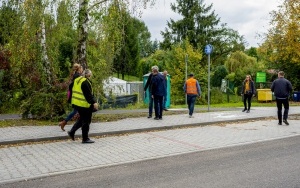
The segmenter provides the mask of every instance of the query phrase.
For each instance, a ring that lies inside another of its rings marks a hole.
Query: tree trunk
[[[76,62],[82,65],[83,69],[84,69],[88,68],[87,61],[87,50],[86,52],[88,33],[88,1],[90,0],[80,0],[79,3],[79,12],[78,25],[79,37],[77,49],[77,53]]]
[[[41,24],[41,39],[42,55],[42,60],[44,65],[43,68],[44,66],[44,71],[47,77],[47,85],[52,85],[52,74],[50,68],[50,62],[47,54],[46,43],[46,32],[44,19]]]

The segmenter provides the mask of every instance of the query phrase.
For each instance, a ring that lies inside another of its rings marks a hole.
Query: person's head
[[[82,66],[80,64],[76,63],[74,63],[73,66],[73,70],[74,72],[78,72],[81,73],[82,71]]]
[[[188,75],[190,78],[194,77],[194,75],[195,74],[191,73]]]
[[[158,66],[152,66],[152,72],[153,74],[157,74],[159,71],[159,70]]]
[[[166,77],[168,74],[169,73],[165,70],[164,69],[163,75]]]
[[[278,74],[279,79],[280,77],[284,77],[284,72],[283,71],[279,71]]]
[[[85,69],[83,72],[83,76],[87,78],[93,77],[92,76],[92,71],[89,69]]]
[[[251,75],[246,75],[245,81],[251,81],[252,80]]]

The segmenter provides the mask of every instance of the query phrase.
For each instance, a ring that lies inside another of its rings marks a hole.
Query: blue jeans
[[[73,107],[73,111],[69,113],[69,114],[65,120],[67,122],[71,120],[78,111],[74,108]]]
[[[187,95],[187,101],[188,105],[189,115],[193,115],[195,102],[196,100],[197,95]]]

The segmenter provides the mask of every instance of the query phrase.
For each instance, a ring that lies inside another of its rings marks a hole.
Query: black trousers
[[[244,109],[249,110],[250,110],[251,104],[252,94],[244,94],[243,100],[244,104]],[[247,107],[247,103],[245,102],[248,102],[248,109]]]
[[[162,118],[163,110],[163,96],[154,95],[154,101],[155,117],[158,118]]]
[[[289,107],[289,103],[288,98],[284,99],[276,99],[277,108],[278,110],[277,112],[279,123],[282,123],[282,105],[284,106],[284,110],[283,119],[287,120],[288,116]]]
[[[70,131],[72,133],[70,134],[75,134],[76,131],[80,128],[82,128],[82,140],[84,141],[88,140],[89,137],[88,136],[90,125],[92,117],[92,109],[88,108],[76,107],[80,116],[80,117],[73,126]]]

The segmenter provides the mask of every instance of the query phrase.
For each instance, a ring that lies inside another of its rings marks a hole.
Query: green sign
[[[256,75],[256,83],[262,83],[266,82],[266,73],[264,72],[257,72]]]

